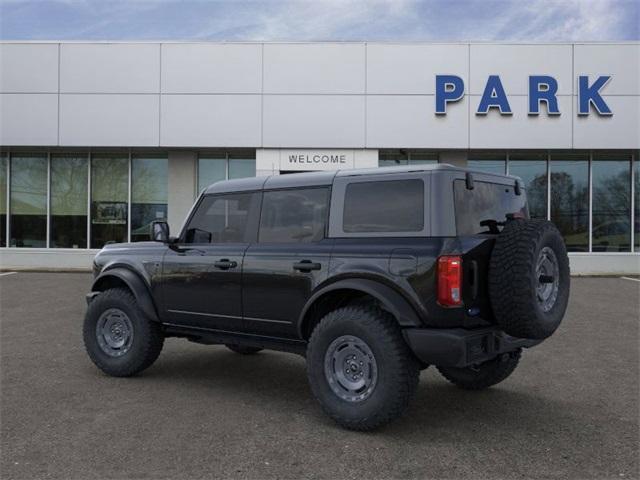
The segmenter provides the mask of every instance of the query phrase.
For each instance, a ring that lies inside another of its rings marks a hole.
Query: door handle
[[[237,267],[237,262],[235,261],[231,261],[227,259],[221,259],[219,260],[214,262],[214,267],[219,269],[226,270]]]
[[[296,270],[303,272],[309,272],[313,270],[320,270],[321,268],[321,264],[319,263],[312,262],[309,260],[303,260],[301,261],[293,264],[293,269]]]

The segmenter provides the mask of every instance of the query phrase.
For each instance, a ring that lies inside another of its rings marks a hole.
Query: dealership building
[[[92,257],[105,243],[148,240],[151,221],[166,218],[175,234],[202,188],[221,179],[310,171],[446,163],[481,171],[507,173],[520,176],[527,191],[531,216],[554,220],[566,240],[574,274],[640,274],[640,43],[497,44],[493,43],[149,43],[1,42],[0,47],[0,269],[90,269]]]

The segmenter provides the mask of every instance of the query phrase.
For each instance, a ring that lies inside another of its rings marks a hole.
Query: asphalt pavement
[[[89,274],[21,273],[0,276],[0,479],[89,479],[320,478],[324,479],[431,478],[466,479],[511,478],[639,478],[639,340],[640,282],[618,278],[573,278],[569,311],[557,334],[536,348],[526,351],[516,372],[502,384],[482,392],[466,392],[447,383],[432,367],[423,372],[416,397],[403,418],[373,433],[358,433],[342,430],[323,414],[307,387],[303,357],[270,351],[251,356],[240,356],[220,346],[197,345],[181,339],[168,339],[159,360],[138,378],[111,378],[97,371],[84,352],[81,335],[85,293],[92,281]]]

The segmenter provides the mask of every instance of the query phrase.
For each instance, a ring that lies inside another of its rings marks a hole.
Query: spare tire
[[[508,221],[496,240],[491,257],[489,269],[489,293],[493,311],[497,324],[509,335],[520,338],[535,339],[543,339],[549,337],[558,327],[565,313],[568,301],[570,288],[570,276],[568,255],[562,236],[553,223],[545,220],[529,219],[514,219]]]

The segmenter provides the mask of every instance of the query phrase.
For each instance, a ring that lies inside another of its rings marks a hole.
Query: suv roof
[[[509,177],[515,181],[518,177],[511,175],[496,174],[458,167],[448,164],[420,164],[416,165],[370,168],[339,170],[324,172],[306,172],[283,175],[273,175],[265,177],[251,177],[239,179],[219,181],[206,188],[204,192],[206,194],[246,191],[274,188],[285,188],[311,186],[331,185],[335,177],[373,176],[387,174],[398,174],[429,171],[451,171],[476,173],[480,175],[504,179]]]

